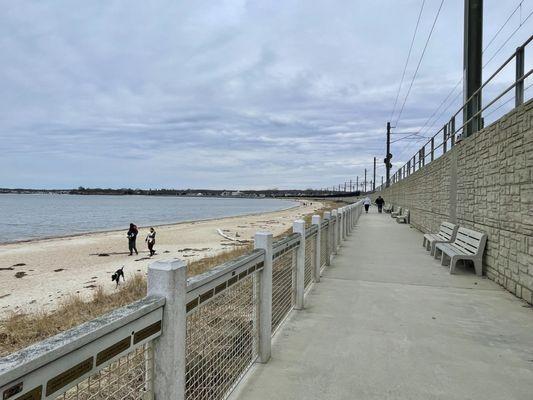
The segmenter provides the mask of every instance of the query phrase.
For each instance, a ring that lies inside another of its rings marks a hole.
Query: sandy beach
[[[137,241],[138,255],[129,256],[126,234],[127,227],[120,231],[97,233],[0,245],[0,318],[12,311],[33,312],[39,310],[52,310],[66,295],[77,294],[88,297],[97,286],[102,286],[107,290],[113,290],[115,285],[111,280],[111,274],[123,265],[126,279],[134,273],[146,273],[148,265],[152,260],[179,258],[190,261],[212,256],[224,251],[233,249],[236,242],[226,239],[223,235],[243,241],[252,240],[256,231],[270,231],[276,236],[292,226],[292,221],[321,208],[322,204],[318,202],[308,202],[297,207],[282,211],[160,226],[156,227],[157,239],[155,247],[157,254],[151,258],[144,240],[148,232],[148,227],[139,227],[139,235]]]

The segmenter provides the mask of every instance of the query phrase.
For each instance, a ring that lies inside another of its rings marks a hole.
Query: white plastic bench
[[[423,241],[423,245],[426,249],[430,251],[430,255],[434,255],[435,251],[435,247],[437,243],[449,243],[454,241],[457,233],[458,225],[447,222],[442,222],[439,229],[438,233],[429,233],[424,235]]]
[[[410,212],[409,209],[406,209],[402,214],[397,216],[396,218],[396,222],[399,223],[408,223],[409,221]]]
[[[392,204],[386,204],[383,209],[384,212],[387,213],[393,212],[392,211]]]
[[[398,207],[397,211],[392,211],[391,213],[391,217],[394,218],[399,217],[397,216],[401,215],[402,211],[402,207]]]
[[[482,273],[482,257],[486,243],[487,235],[476,231],[461,227],[459,226],[455,239],[452,243],[437,243],[435,249],[435,257],[436,259],[441,252],[441,264],[445,265],[446,256],[450,258],[450,273],[454,273],[456,264],[458,260],[472,260],[474,263],[476,274],[481,277]]]

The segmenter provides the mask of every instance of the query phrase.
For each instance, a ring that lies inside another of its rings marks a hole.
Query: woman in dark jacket
[[[138,254],[138,252],[136,248],[136,240],[138,233],[138,229],[136,225],[132,223],[130,223],[130,225],[129,229],[127,233],[130,254],[130,257],[133,253],[134,250],[136,254]]]

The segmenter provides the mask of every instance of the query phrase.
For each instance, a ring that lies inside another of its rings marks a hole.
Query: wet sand
[[[12,311],[32,312],[43,309],[48,310],[53,309],[61,299],[70,294],[78,294],[88,297],[96,287],[102,286],[107,290],[113,290],[116,284],[111,281],[111,274],[123,265],[126,279],[134,273],[146,273],[148,265],[152,260],[179,258],[192,261],[215,255],[226,250],[232,250],[239,242],[230,240],[222,236],[218,230],[226,236],[242,241],[251,241],[256,231],[271,231],[276,236],[292,226],[292,221],[321,208],[322,204],[318,202],[308,203],[291,209],[266,213],[193,222],[188,222],[156,227],[157,234],[155,247],[157,254],[151,258],[144,240],[148,232],[148,227],[139,227],[139,235],[137,239],[138,255],[129,256],[128,245],[126,235],[127,227],[121,231],[91,233],[73,236],[0,245],[0,317]]]

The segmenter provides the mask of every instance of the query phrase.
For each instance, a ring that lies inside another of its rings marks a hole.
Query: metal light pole
[[[373,172],[373,183],[372,190],[375,191],[376,174],[376,157],[374,157]]]
[[[384,161],[386,166],[386,187],[389,187],[390,183],[390,171],[392,164],[391,166],[390,159],[392,158],[392,154],[390,152],[390,141],[391,129],[390,122],[387,122],[387,126],[386,145],[386,157]]]
[[[465,105],[463,109],[463,122],[473,119],[464,127],[464,133],[466,138],[481,129],[481,114],[473,118],[481,109],[481,91],[474,95],[475,92],[481,87],[482,81],[482,46],[483,24],[483,0],[465,0],[464,19],[464,43],[463,92],[464,96],[463,101]]]

